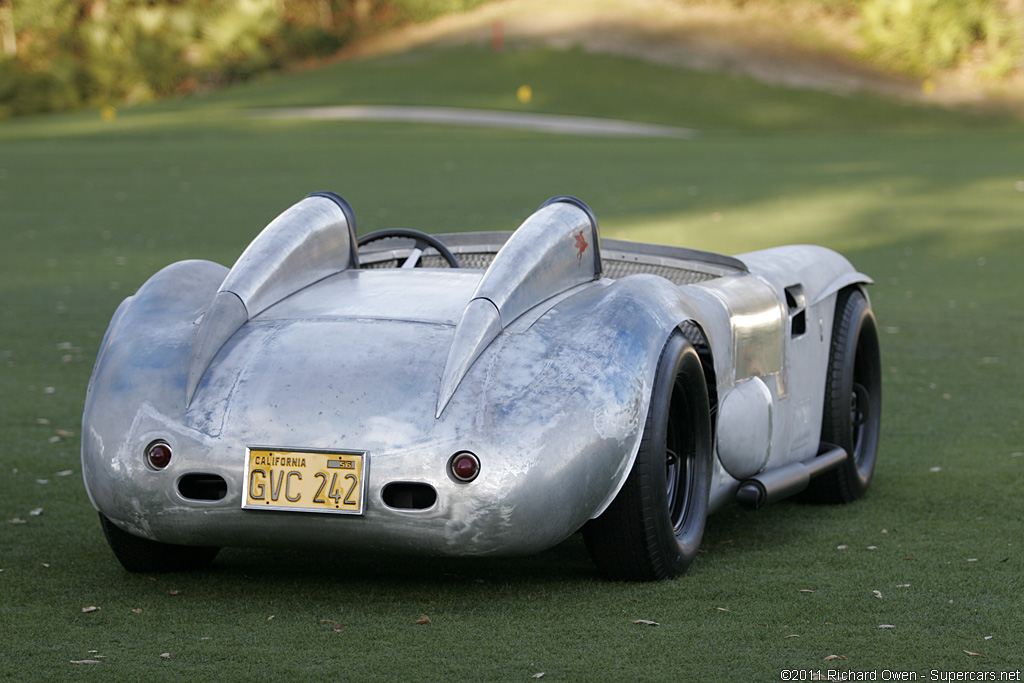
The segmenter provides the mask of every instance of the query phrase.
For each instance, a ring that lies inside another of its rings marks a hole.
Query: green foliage
[[[394,0],[391,4],[395,5],[405,18],[415,21],[424,21],[444,14],[467,11],[483,4],[489,0]]]
[[[862,32],[869,53],[882,62],[915,73],[926,74],[960,65],[969,59],[977,62],[983,75],[1000,78],[1021,66],[1021,19],[1002,4],[993,0],[865,0],[861,6]]]
[[[6,35],[16,33],[16,55],[0,58],[0,117],[123,102],[135,103],[217,87],[280,67],[289,62],[332,54],[351,40],[388,29],[405,22],[425,21],[442,14],[470,10],[489,0],[0,0],[6,11],[0,17]],[[1010,0],[798,0],[677,0],[692,3],[761,7],[785,17],[795,9],[815,8],[820,13],[845,20],[858,17],[865,57],[879,66],[924,75],[968,63],[981,76],[1000,80],[1020,70],[1024,61],[1024,18],[1010,9]]]
[[[18,34],[18,54],[2,67],[0,103],[8,113],[20,114],[125,101],[134,102],[146,101],[171,94],[192,80],[214,71],[220,75],[213,80],[219,82],[263,70],[277,62],[279,49],[274,38],[280,26],[275,0],[180,0],[176,2],[153,3],[140,0],[35,0],[31,3],[15,0],[13,18]]]
[[[119,102],[140,102],[237,81],[280,66],[287,61],[331,54],[350,39],[410,20],[425,20],[445,12],[464,10],[484,0],[439,0],[431,2],[408,0],[12,0],[17,54],[0,62],[0,116],[77,108]]]

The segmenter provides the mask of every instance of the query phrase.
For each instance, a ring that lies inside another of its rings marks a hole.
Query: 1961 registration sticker
[[[364,500],[366,451],[315,451],[299,449],[279,449],[251,447],[247,450],[242,502],[243,509],[255,509],[350,514],[362,514]]]

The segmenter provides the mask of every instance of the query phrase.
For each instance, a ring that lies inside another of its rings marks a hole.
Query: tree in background
[[[185,94],[235,82],[294,61],[331,54],[350,41],[410,21],[424,21],[441,14],[469,9],[488,0],[0,0],[0,116],[149,100],[175,94]],[[983,78],[1004,79],[1024,69],[1024,0],[699,0],[703,4],[713,3],[787,6],[795,2],[835,16],[854,16],[859,23],[864,56],[880,66],[925,76],[944,70],[967,68]],[[674,0],[684,5],[697,0]]]
[[[983,77],[1001,79],[1021,68],[1022,43],[1024,38],[1024,2],[1020,0],[863,0],[860,7],[861,31],[867,53],[892,67],[926,77],[939,70],[970,66]]]
[[[237,81],[293,61],[330,54],[357,36],[372,33],[408,20],[418,20],[479,4],[484,0],[0,0],[0,116],[149,100],[206,89]]]

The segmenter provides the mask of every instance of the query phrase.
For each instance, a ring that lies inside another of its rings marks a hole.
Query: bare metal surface
[[[357,263],[353,250],[355,243],[355,229],[339,206],[332,200],[322,196],[309,196],[282,213],[263,230],[241,255],[222,283],[212,306],[200,324],[190,360],[185,398],[186,405],[191,401],[198,384],[213,358],[223,345],[249,318],[288,296],[319,280],[346,269]]]
[[[772,410],[774,402],[771,392],[760,377],[750,377],[737,385],[724,397],[719,410],[718,455],[722,465],[733,478],[742,479],[760,472],[768,461],[770,454],[772,434]]]
[[[529,310],[554,296],[596,280],[601,272],[597,229],[586,212],[577,206],[564,202],[556,202],[545,205],[532,214],[502,246],[480,280],[471,302],[455,331],[447,359],[436,411],[440,415],[473,362],[503,329]]]
[[[502,233],[441,236],[456,254],[480,254],[490,265],[485,269],[411,268],[345,268],[335,272],[292,273],[286,250],[254,248],[231,270],[206,261],[179,262],[158,272],[116,311],[91,379],[83,417],[82,470],[92,504],[128,533],[172,543],[207,545],[286,545],[405,550],[452,555],[530,553],[558,543],[610,505],[633,465],[647,411],[659,353],[672,330],[686,322],[706,337],[718,386],[720,449],[713,464],[712,508],[722,507],[738,489],[739,475],[808,459],[817,452],[835,293],[839,287],[866,281],[837,253],[810,247],[773,248],[735,258],[608,240],[602,244],[606,261],[626,263],[635,273],[593,279],[599,267],[574,238],[594,239],[584,211],[558,203],[535,213],[517,241]],[[300,449],[365,451],[368,462],[364,513],[358,517],[241,509],[245,449],[261,443]],[[382,490],[394,482],[423,484],[437,491],[436,503],[424,509],[397,509],[383,504]],[[183,476],[200,474],[223,477],[228,495],[217,501],[185,499],[176,485]],[[453,453],[469,450],[480,459],[480,475],[470,483],[456,481],[446,468]],[[159,438],[175,452],[170,465],[159,473],[145,466],[143,451]],[[366,265],[405,258],[400,244],[359,255]],[[314,233],[334,218],[329,213],[293,223]],[[195,381],[191,404],[182,401],[198,358],[209,361]],[[679,284],[663,276],[665,268],[699,274]],[[351,254],[324,254],[324,263],[343,264]],[[787,303],[785,288],[800,295]],[[758,437],[745,445],[742,433]]]

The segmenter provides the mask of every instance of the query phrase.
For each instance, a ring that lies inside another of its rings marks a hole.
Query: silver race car
[[[870,281],[839,254],[818,246],[785,246],[734,256],[599,238],[597,220],[585,203],[568,196],[548,200],[515,231],[432,235],[402,228],[357,237],[352,209],[341,196],[324,191],[304,198],[267,225],[230,269],[206,260],[181,261],[162,269],[117,308],[101,345],[83,409],[82,452],[84,483],[114,554],[129,571],[185,570],[205,566],[222,546],[272,546],[467,556],[530,554],[552,547],[581,529],[600,574],[612,579],[649,580],[678,576],[695,558],[708,514],[734,502],[751,510],[795,494],[816,502],[850,502],[865,493],[874,470],[881,414],[881,372],[876,324],[865,288]]]

